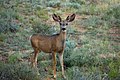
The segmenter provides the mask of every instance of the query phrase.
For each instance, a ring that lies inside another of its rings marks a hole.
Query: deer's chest
[[[52,47],[53,50],[57,52],[60,52],[64,50],[65,46],[65,40],[59,40],[61,41],[54,42],[53,46]]]

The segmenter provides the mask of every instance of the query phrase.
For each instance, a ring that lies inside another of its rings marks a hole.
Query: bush
[[[23,64],[17,64],[19,63],[15,64],[6,64],[0,63],[0,79],[3,80],[40,80],[38,79],[39,77],[36,72],[37,71],[33,69],[28,66],[29,65]]]
[[[81,74],[80,69],[77,67],[71,67],[73,68],[68,68],[67,71],[67,76],[68,80],[81,80],[83,78]]]
[[[19,19],[19,15],[14,11],[16,10],[10,9],[5,9],[7,10],[2,10],[0,13],[0,19],[1,17],[0,22],[0,27],[1,25],[0,30],[0,32],[4,32],[9,31],[14,32],[18,30],[19,28],[19,24],[17,22],[18,17]]]
[[[120,69],[120,59],[114,59],[109,63],[108,67],[109,65],[109,69],[108,76],[112,79],[116,79],[116,80],[120,78],[119,67]]]
[[[70,63],[73,67],[73,65],[76,66],[82,66],[86,64],[90,65],[94,65],[92,64],[96,62],[93,62],[96,60],[95,56],[93,57],[90,53],[86,52],[89,50],[86,48],[84,49],[82,49],[75,52],[70,55]]]
[[[33,28],[32,26],[33,30],[37,33],[44,34],[49,34],[52,33],[48,30],[50,30],[50,26],[49,26],[46,24],[39,21],[34,21],[33,24]]]
[[[115,51],[113,45],[111,48],[111,44],[108,38],[103,36],[104,37],[99,38],[95,35],[97,34],[93,32],[94,33],[88,34],[84,34],[86,35],[82,36],[81,41],[82,44],[80,48],[76,49],[76,50],[75,52],[74,47],[71,47],[70,48],[68,44],[67,45],[65,51],[64,57],[65,63],[67,66],[80,66],[80,67],[87,64],[88,65],[90,66],[95,65],[102,64],[100,65],[106,64],[110,61],[112,60],[109,57],[105,56],[109,54],[113,56],[109,56],[111,57],[115,57],[112,55],[117,52]],[[102,59],[100,58],[100,54],[106,55],[104,56],[108,58],[106,59]],[[74,44],[75,43],[71,42],[73,44],[70,44],[71,43],[67,42],[68,43],[72,46],[74,46]]]
[[[37,16],[42,19],[44,20],[48,20],[48,12],[44,9],[40,9],[42,8],[38,9],[35,11],[36,16]]]
[[[100,20],[100,18],[96,16],[92,16],[87,19],[83,20],[80,22],[82,26],[83,25],[85,28],[92,29],[96,28],[103,24],[102,20]]]
[[[85,0],[69,0],[71,3],[75,3],[73,2],[81,4],[85,4]]]
[[[115,26],[119,27],[120,25],[120,11],[119,13],[120,9],[120,5],[113,5],[112,7],[108,8],[108,10],[104,13],[102,18],[104,18],[102,19],[108,21],[111,27],[115,27]]]
[[[75,47],[76,47],[77,43],[75,41],[68,39],[66,42],[66,47],[64,53],[64,62],[67,67],[70,67],[71,66],[70,61],[70,57],[73,52]]]
[[[53,1],[48,1],[47,3],[47,7],[60,7],[60,3],[61,5],[60,0],[51,0]]]
[[[87,68],[88,67],[82,67],[80,68],[76,66],[74,66],[72,67],[67,69],[66,71],[67,75],[67,79],[70,80],[99,80],[104,79],[101,77],[106,77],[106,75],[101,74],[101,70],[100,72],[96,67],[89,68],[91,67]],[[96,71],[96,69],[97,69],[97,70]],[[93,72],[90,72],[91,71]]]
[[[19,58],[20,60],[22,57],[23,56],[19,53],[15,53],[11,55],[8,57],[8,62],[11,63],[17,63]]]
[[[65,3],[61,3],[62,8],[63,7],[65,7],[68,8],[66,7],[72,8],[76,8],[77,10],[80,6],[80,4],[79,3],[71,2],[63,2]]]
[[[7,38],[6,35],[5,35],[2,33],[0,33],[0,44],[2,41],[3,43],[6,38]]]
[[[101,13],[102,11],[102,9],[98,8],[100,7],[94,4],[90,4],[88,5],[82,5],[78,8],[77,13],[80,14],[93,15],[97,15]]]

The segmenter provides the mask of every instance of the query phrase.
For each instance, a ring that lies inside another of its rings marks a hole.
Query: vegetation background
[[[36,70],[30,67],[30,58],[32,54],[33,50],[30,44],[29,40],[29,36],[35,33],[39,33],[47,35],[51,35],[59,32],[59,24],[53,21],[51,16],[54,12],[55,13],[59,15],[64,19],[68,15],[74,13],[76,13],[76,18],[74,22],[70,24],[68,28],[65,52],[64,53],[65,73],[67,77],[67,80],[120,80],[120,0],[0,0],[0,80],[53,80],[52,73],[52,67],[51,63],[52,63],[51,55],[43,53],[43,52],[39,54],[38,61],[38,67],[40,75],[37,75]],[[61,70],[58,58],[57,59],[57,80],[63,80],[63,79],[61,75]]]

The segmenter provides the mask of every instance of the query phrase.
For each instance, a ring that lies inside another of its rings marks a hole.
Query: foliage
[[[70,61],[70,57],[74,50],[77,44],[75,41],[71,40],[68,39],[66,42],[66,47],[64,53],[64,62],[67,67],[70,66],[71,66]]]
[[[37,21],[35,22],[34,22],[33,26],[33,30],[37,33],[46,34],[50,34],[52,32],[48,31],[51,29],[50,28],[47,24],[43,23],[39,22],[41,21]]]
[[[79,14],[94,15],[98,15],[103,12],[103,10],[99,8],[100,7],[94,4],[90,4],[88,5],[82,5],[77,9],[80,9],[76,12]]]
[[[72,8],[79,8],[80,6],[80,4],[79,3],[71,2],[66,2],[61,4],[62,7],[66,7],[67,9],[67,7]]]
[[[36,10],[35,11],[36,16],[38,16],[38,17],[43,19],[46,20],[48,19],[48,14],[47,10],[46,10],[42,8],[41,10],[41,8]]]
[[[114,5],[109,8],[108,9],[104,14],[103,17],[103,19],[109,22],[110,26],[118,26],[116,27],[120,26],[120,5]]]
[[[0,27],[1,25],[0,30],[0,32],[4,32],[9,31],[13,32],[19,29],[19,23],[18,25],[16,18],[17,20],[19,16],[18,15],[15,11],[11,9],[6,9],[8,10],[2,10],[4,11],[0,12],[1,17],[0,22]]]
[[[118,58],[114,59],[113,60],[113,61],[109,63],[109,69],[108,76],[112,79],[119,79],[120,77],[119,69],[120,65],[120,59],[116,59]]]
[[[3,80],[21,80],[19,79],[24,80],[39,80],[38,77],[38,76],[35,70],[31,68],[26,64],[18,64],[20,63],[14,64],[8,64],[0,63],[1,64],[0,67],[0,79]]]
[[[80,68],[76,66],[74,66],[72,67],[67,69],[67,76],[68,80],[100,80],[106,78],[104,79],[109,79],[105,77],[107,76],[106,75],[102,75],[100,71],[97,71],[99,70],[95,67],[88,68],[90,67],[86,68],[85,66],[84,68],[82,67]],[[85,75],[84,73],[85,71]],[[96,69],[97,69],[97,70],[96,71]],[[91,71],[93,72],[90,72]]]
[[[48,1],[47,4],[48,7],[60,7],[60,0],[50,0],[52,1]]]
[[[91,29],[99,27],[100,23],[102,25],[101,23],[103,22],[98,18],[100,17],[92,16],[87,19],[81,21],[81,25],[85,26],[85,27],[90,29],[93,28]]]
[[[81,80],[83,78],[80,71],[78,67],[71,67],[73,68],[69,68],[67,71],[67,76],[68,80]]]
[[[15,53],[11,55],[8,57],[8,58],[9,63],[17,63],[18,61],[17,60],[22,58],[22,55],[19,53]]]
[[[6,36],[2,33],[0,33],[0,42],[3,42],[6,38]]]
[[[85,0],[70,0],[71,3],[75,3],[73,2],[81,4],[85,4]]]

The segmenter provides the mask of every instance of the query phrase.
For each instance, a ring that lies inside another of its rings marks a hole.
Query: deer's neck
[[[61,30],[59,35],[62,41],[65,41],[66,39],[66,30],[65,32]]]

